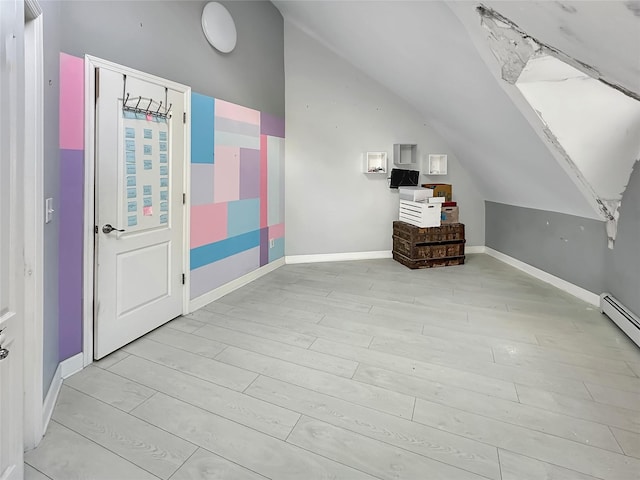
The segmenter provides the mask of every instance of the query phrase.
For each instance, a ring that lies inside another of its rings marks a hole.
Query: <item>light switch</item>
[[[54,211],[53,206],[53,198],[47,198],[45,201],[45,223],[50,223],[52,219]]]

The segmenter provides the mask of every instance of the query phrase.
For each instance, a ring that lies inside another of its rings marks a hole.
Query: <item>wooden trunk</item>
[[[393,258],[397,261],[410,268],[426,268],[464,264],[464,247],[465,243],[464,232],[464,224],[459,223],[443,225],[439,227],[420,228],[401,221],[394,221],[393,226]]]

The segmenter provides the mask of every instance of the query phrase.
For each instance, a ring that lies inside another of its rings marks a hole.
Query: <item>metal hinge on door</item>
[[[186,112],[183,112],[183,123],[186,124]]]
[[[186,193],[183,193],[183,205],[187,204],[186,203]]]
[[[183,272],[182,277],[182,283],[184,286],[185,282],[185,275]]]

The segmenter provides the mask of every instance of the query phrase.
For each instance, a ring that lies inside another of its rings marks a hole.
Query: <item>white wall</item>
[[[363,154],[367,151],[387,151],[392,158],[393,143],[418,143],[418,158],[431,153],[445,153],[449,155],[449,175],[440,177],[420,177],[421,183],[440,182],[453,184],[453,196],[460,208],[460,221],[466,225],[468,246],[484,245],[484,202],[474,186],[474,181],[462,167],[442,138],[428,125],[428,121],[409,104],[332,52],[289,21],[285,20],[286,171],[285,175],[286,255],[358,252],[392,250],[392,221],[397,220],[398,202],[397,190],[390,189],[385,175],[367,175],[363,173]]]
[[[625,95],[550,55],[530,59],[516,83],[524,96],[557,139],[585,179],[599,197],[606,200],[620,200],[629,180],[635,162],[640,158],[640,102]]]

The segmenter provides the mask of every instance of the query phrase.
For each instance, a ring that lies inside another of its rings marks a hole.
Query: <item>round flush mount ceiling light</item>
[[[205,5],[202,15],[202,26],[204,34],[211,45],[222,53],[229,53],[235,48],[237,40],[237,33],[235,23],[229,11],[220,2],[210,2]]]

